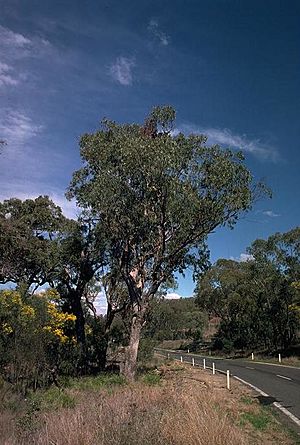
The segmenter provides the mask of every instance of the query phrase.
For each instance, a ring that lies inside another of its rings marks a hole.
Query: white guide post
[[[215,374],[215,364],[213,361],[212,366],[212,372],[214,376]]]
[[[252,351],[251,355],[251,359],[254,360],[254,353]]]
[[[203,369],[206,369],[206,361],[207,360],[203,359]]]
[[[230,390],[230,372],[231,371],[227,370],[227,389]]]
[[[195,366],[195,360],[196,359],[192,358],[192,366]]]
[[[280,364],[282,362],[282,358],[280,352],[278,356],[279,362]]]
[[[188,348],[187,352],[189,353],[190,351]]]
[[[183,357],[181,355],[180,360],[182,364],[183,361]]]
[[[168,352],[167,356],[168,360],[170,358],[170,354]]]

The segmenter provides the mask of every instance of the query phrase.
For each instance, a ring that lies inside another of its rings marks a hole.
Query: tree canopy
[[[299,252],[300,232],[298,227],[286,233],[277,233],[271,236],[266,240],[255,240],[248,251],[252,255],[252,259],[246,262],[240,262],[222,259],[218,260],[214,266],[202,276],[198,283],[196,291],[197,296],[196,301],[200,308],[219,317],[221,321],[218,336],[217,346],[229,349],[262,348],[268,350],[287,349],[296,337],[300,322],[299,265]]]
[[[29,199],[22,201],[19,199],[13,198],[0,203],[0,283],[12,282],[27,289],[32,285],[40,286],[51,280],[55,271],[56,266],[59,261],[58,248],[57,250],[58,241],[63,235],[66,229],[68,221],[63,215],[60,207],[56,205],[46,196],[40,196],[35,199]]]
[[[149,303],[162,284],[190,266],[197,272],[207,264],[206,238],[218,225],[233,227],[241,213],[249,209],[260,187],[254,184],[252,176],[244,164],[242,154],[214,145],[208,147],[206,137],[202,135],[174,134],[175,112],[171,107],[155,107],[147,118],[144,125],[134,124],[120,124],[104,119],[100,131],[83,135],[80,142],[83,167],[74,173],[68,192],[70,198],[75,197],[80,207],[90,210],[98,220],[105,238],[111,276],[126,283],[129,306],[132,313],[132,335],[128,350],[128,362],[134,357],[128,371],[129,378],[134,374],[135,361],[141,329]]]

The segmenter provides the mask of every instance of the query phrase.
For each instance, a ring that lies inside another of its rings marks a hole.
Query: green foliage
[[[300,232],[297,228],[285,234],[277,234],[266,240],[256,240],[248,251],[253,255],[253,260],[242,263],[231,260],[218,260],[214,266],[202,277],[197,286],[197,304],[211,314],[220,317],[221,322],[215,343],[215,347],[227,351],[234,349],[263,348],[270,350],[285,349],[295,340],[300,323],[299,298],[299,291],[295,285],[299,277],[299,258]]]
[[[96,391],[102,388],[109,388],[116,385],[125,385],[125,380],[122,376],[115,374],[103,374],[105,373],[95,376],[83,377],[76,379],[70,379],[67,385],[68,387],[80,390],[91,390]]]
[[[73,396],[68,392],[62,388],[59,388],[55,386],[43,391],[38,391],[30,395],[29,399],[29,403],[36,405],[38,409],[45,410],[55,410],[61,408],[75,408],[75,400]]]
[[[146,384],[150,386],[152,386],[157,385],[161,383],[161,376],[157,373],[153,372],[149,372],[143,377],[142,381]]]
[[[61,208],[57,206],[46,196],[40,196],[34,200],[28,199],[24,201],[14,198],[7,200],[0,204],[0,283],[12,282],[16,283],[23,292],[27,292],[31,285],[41,285],[52,279],[55,267],[59,259],[58,250],[58,243],[68,223],[62,214]]]
[[[58,294],[54,291],[48,291],[41,294],[23,297],[18,291],[1,290],[0,296],[0,372],[3,377],[14,385],[17,390],[25,393],[28,389],[48,385],[56,380],[58,372],[76,347],[73,337],[74,321],[75,317],[71,314],[62,312],[57,305]]]
[[[262,431],[266,429],[272,421],[272,417],[266,412],[264,410],[260,410],[260,412],[258,413],[249,412],[245,412],[241,414],[241,423],[244,424],[247,422],[251,423],[255,429]]]
[[[247,396],[242,396],[241,398],[241,402],[242,402],[247,405],[250,405],[254,403],[253,399],[251,397]]]
[[[143,336],[158,342],[165,340],[190,339],[201,340],[203,328],[205,324],[206,320],[205,316],[196,305],[194,298],[183,298],[176,300],[165,300],[157,299],[152,302],[151,309],[146,327]]]
[[[154,353],[154,349],[157,343],[154,339],[146,337],[142,337],[140,342],[138,354],[138,361],[142,363],[144,363],[152,359]]]
[[[29,400],[25,411],[18,419],[16,423],[17,428],[17,432],[20,439],[26,443],[29,439],[30,435],[36,431],[40,426],[40,422],[39,415],[40,407],[38,403],[33,400]]]
[[[97,222],[96,227],[105,241],[108,299],[110,313],[120,309],[131,314],[132,325],[129,340],[126,370],[133,375],[136,364],[136,346],[131,342],[139,342],[139,334],[149,311],[149,305],[163,284],[174,280],[175,273],[183,273],[187,267],[193,268],[195,276],[208,265],[207,237],[216,227],[225,226],[233,227],[239,216],[250,208],[258,190],[253,184],[252,176],[243,163],[242,155],[215,145],[207,147],[205,135],[171,134],[175,121],[175,110],[168,106],[154,108],[143,126],[136,124],[121,124],[105,119],[100,130],[94,133],[83,135],[80,141],[82,168],[74,173],[67,195],[70,199],[75,197],[80,207],[89,210]],[[120,289],[126,289],[126,294],[120,299]]]

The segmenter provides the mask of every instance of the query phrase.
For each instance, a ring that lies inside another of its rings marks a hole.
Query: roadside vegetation
[[[188,444],[203,445],[208,443],[212,445],[271,444],[277,443],[290,445],[298,443],[296,437],[283,428],[271,411],[261,406],[251,392],[235,383],[229,393],[225,388],[225,380],[223,376],[211,376],[206,372],[175,363],[161,363],[157,361],[157,365],[145,374],[140,375],[135,383],[126,383],[124,379],[112,374],[69,380],[60,388],[53,387],[43,391],[31,392],[25,401],[11,395],[3,397],[4,387],[1,391],[0,443],[6,445],[53,445],[150,445],[154,443],[168,445],[179,445]]]
[[[293,355],[298,352],[296,348],[299,332],[300,310],[300,227],[285,233],[277,233],[266,240],[255,240],[248,250],[249,254],[248,260],[244,262],[239,262],[232,260],[220,259],[199,279],[196,291],[196,304],[203,310],[219,318],[219,327],[214,339],[213,348],[227,352],[238,351],[242,352],[257,351],[263,355],[281,352],[283,356]]]

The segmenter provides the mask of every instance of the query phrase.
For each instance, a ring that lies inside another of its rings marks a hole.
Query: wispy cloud
[[[29,77],[23,72],[22,63],[20,67],[20,61],[29,57],[41,57],[47,54],[52,47],[48,41],[42,38],[34,36],[30,38],[24,36],[23,34],[17,33],[0,25],[0,87],[9,87],[16,86],[23,80]]]
[[[13,77],[12,71],[13,73],[13,68],[9,65],[5,63],[1,63],[0,61],[0,87],[3,86],[14,86],[18,84],[19,82],[17,78]]]
[[[117,58],[115,62],[111,65],[110,69],[110,73],[113,79],[122,85],[127,86],[131,85],[133,81],[133,76],[132,71],[135,65],[135,63],[133,59],[121,56]]]
[[[170,37],[164,32],[160,29],[159,25],[157,20],[153,19],[151,19],[148,25],[148,29],[149,31],[156,40],[163,46],[168,46],[170,42]]]
[[[260,141],[260,139],[252,139],[245,135],[241,135],[234,133],[229,129],[225,129],[198,127],[189,124],[185,124],[178,128],[179,131],[198,134],[199,133],[206,135],[209,143],[216,144],[226,147],[240,150],[244,152],[247,152],[263,160],[270,160],[275,162],[280,158],[276,148]]]
[[[1,47],[12,48],[19,48],[19,49],[28,47],[32,43],[30,39],[27,38],[23,35],[19,33],[14,32],[11,30],[2,26],[0,26],[0,35]]]
[[[32,138],[34,138],[42,131],[43,127],[42,125],[35,124],[30,117],[23,112],[4,109],[0,110],[0,138],[7,142],[7,155],[16,156],[19,150],[23,150],[24,146],[30,142]]]
[[[280,217],[281,215],[274,212],[275,211],[269,210],[265,210],[261,212],[263,213],[262,214],[272,218]]]
[[[18,59],[28,56],[38,56],[44,54],[45,50],[48,50],[51,46],[50,42],[38,36],[33,36],[27,37],[22,34],[15,32],[8,28],[0,26],[0,52],[1,58]]]

